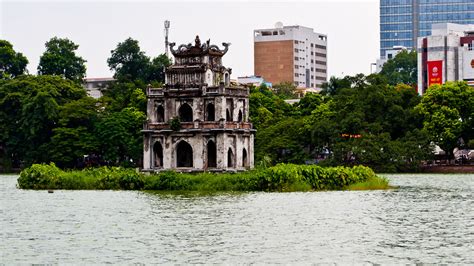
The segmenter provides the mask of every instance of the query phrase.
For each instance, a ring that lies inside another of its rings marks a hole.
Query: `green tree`
[[[97,154],[99,142],[94,131],[98,118],[99,112],[96,100],[90,97],[85,97],[78,100],[70,102],[60,107],[58,127],[53,129],[53,134],[49,148],[49,158],[61,167],[71,168],[79,166],[83,160],[85,155]]]
[[[107,140],[105,141],[101,141],[100,148],[104,159],[113,165],[124,165],[128,166],[135,165],[142,159],[143,139],[141,130],[146,117],[144,113],[132,107],[122,109],[121,111],[108,114],[103,114],[96,128],[96,134],[100,140]]]
[[[26,57],[22,53],[16,52],[13,48],[12,44],[5,40],[0,40],[0,78],[13,78],[20,75],[24,74],[26,72],[26,68],[28,61]]]
[[[38,66],[38,74],[43,75],[57,75],[70,80],[81,82],[85,76],[86,72],[85,60],[81,57],[76,55],[76,50],[80,47],[73,42],[66,38],[54,37],[45,43],[46,49],[40,58],[40,62]]]
[[[303,163],[308,157],[307,151],[305,149],[308,139],[304,133],[304,120],[301,118],[294,118],[288,117],[288,118],[280,120],[264,128],[258,129],[256,137],[255,148],[256,152],[255,156],[257,161],[261,161],[266,156],[270,157],[274,163],[279,163],[283,162],[288,163]]]
[[[291,82],[282,82],[282,83],[274,85],[273,88],[274,93],[275,91],[276,96],[280,97],[282,99],[292,99],[297,98],[296,91],[296,85]]]
[[[322,103],[324,99],[323,98],[320,94],[312,93],[306,93],[304,97],[300,99],[299,103],[295,103],[295,111],[300,115],[307,116],[311,114],[313,110],[314,110]]]
[[[171,65],[171,59],[164,54],[162,54],[152,60],[150,64],[148,78],[147,83],[154,83],[152,82],[164,83],[165,81],[165,77],[164,73],[165,68]]]
[[[143,112],[146,112],[146,96],[144,92],[145,90],[145,83],[141,82],[129,82],[124,81],[120,82],[116,82],[110,85],[109,85],[108,89],[104,91],[104,96],[99,100],[104,103],[108,112],[118,112],[125,108],[129,107],[133,107]]]
[[[131,38],[127,38],[124,42],[119,43],[115,49],[111,51],[111,57],[107,61],[109,68],[115,72],[114,77],[120,81],[131,81],[140,80],[147,83],[150,70],[150,58],[146,56],[144,52],[140,48],[138,41]],[[157,64],[162,61],[157,59]]]
[[[474,139],[474,89],[470,87],[464,82],[448,82],[442,85],[434,85],[429,88],[423,96],[421,102],[416,108],[424,117],[424,128],[429,134],[432,141],[445,151],[449,159],[453,159],[453,149],[460,146],[461,142],[468,143],[470,139]]]
[[[393,59],[388,60],[383,66],[380,75],[385,76],[389,84],[394,85],[401,83],[416,86],[417,82],[417,54],[415,50],[410,51],[402,51],[396,55]]]
[[[0,155],[5,165],[10,165],[16,167],[33,163],[49,162],[49,145],[53,131],[59,124],[61,106],[65,105],[70,102],[86,97],[85,90],[78,84],[68,80],[53,76],[21,76],[14,79],[0,82],[0,150],[4,152]]]

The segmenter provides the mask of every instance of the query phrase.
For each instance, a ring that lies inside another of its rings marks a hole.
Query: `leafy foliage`
[[[432,147],[423,127],[423,117],[414,109],[422,99],[411,86],[400,84],[393,86],[389,85],[384,77],[379,75],[357,75],[352,77],[348,76],[341,79],[332,77],[321,94],[306,94],[298,103],[291,105],[282,102],[282,98],[264,87],[251,89],[250,103],[251,119],[257,129],[255,153],[257,162],[269,157],[273,163],[321,163],[327,165],[367,165],[373,167],[378,171],[390,172],[399,171],[417,171],[421,161],[430,158]]]
[[[132,169],[116,167],[106,167],[87,169],[80,171],[62,171],[53,164],[47,165],[35,164],[21,172],[18,182],[19,187],[23,189],[127,189],[205,191],[300,191],[323,190],[340,190],[352,185],[370,181],[379,183],[377,189],[388,188],[388,181],[379,177],[368,167],[358,166],[350,168],[344,167],[325,168],[314,165],[308,166],[302,165],[282,164],[268,168],[259,168],[248,172],[232,173],[200,173],[194,174],[165,171],[158,174],[146,175],[139,173]]]
[[[0,40],[0,79],[10,78],[14,78],[25,73],[28,62],[27,58],[21,53],[17,52],[13,49],[13,45],[9,42],[5,40]]]
[[[420,103],[416,108],[419,113],[424,117],[423,127],[429,134],[431,140],[442,148],[446,152],[448,156],[452,157],[454,147],[461,146],[459,142],[467,143],[474,138],[474,89],[470,87],[464,82],[447,82],[446,84],[440,85],[432,85],[426,92]]]
[[[108,64],[111,70],[115,72],[114,77],[120,81],[132,82],[138,80],[147,84],[154,82],[164,82],[164,68],[171,64],[171,60],[166,55],[162,54],[152,60],[141,50],[138,41],[128,37],[124,42],[119,43],[115,49],[111,51],[111,56],[107,61]]]
[[[46,51],[41,55],[38,67],[38,73],[41,75],[57,75],[67,79],[82,83],[83,78],[85,77],[86,71],[85,60],[81,57],[76,55],[76,50],[80,47],[73,42],[66,38],[54,37],[45,43]]]
[[[87,96],[83,88],[73,82],[56,77],[50,76],[20,76],[20,77],[0,83],[0,125],[0,138],[1,156],[6,165],[18,165],[22,160],[26,165],[36,162],[49,162],[50,158],[48,157],[49,143],[55,127],[57,127],[61,118],[60,111],[62,106]]]
[[[393,58],[387,61],[383,66],[380,74],[385,77],[390,85],[396,85],[401,83],[409,85],[416,86],[417,82],[417,54],[416,50],[408,51],[405,50],[400,52]]]

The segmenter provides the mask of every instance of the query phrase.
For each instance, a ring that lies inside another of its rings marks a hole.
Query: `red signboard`
[[[429,61],[427,62],[428,74],[428,87],[434,84],[442,84],[443,82],[443,61],[439,60],[441,61]]]

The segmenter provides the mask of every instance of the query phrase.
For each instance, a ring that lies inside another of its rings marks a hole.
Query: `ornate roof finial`
[[[201,42],[198,35],[196,35],[195,42],[195,47],[200,47],[201,46]]]

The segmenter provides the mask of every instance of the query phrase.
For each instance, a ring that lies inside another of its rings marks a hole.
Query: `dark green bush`
[[[245,172],[231,173],[179,173],[172,171],[165,171],[155,174],[146,175],[131,169],[116,167],[106,167],[87,169],[80,171],[62,171],[53,164],[47,165],[40,165],[36,164],[21,172],[18,182],[19,188],[32,189],[102,189],[145,190],[172,190],[195,191],[302,191],[343,189],[354,184],[363,183],[369,180],[374,181],[380,179],[370,168],[362,166],[325,168],[317,165],[305,165],[281,164],[268,168],[260,168]]]

